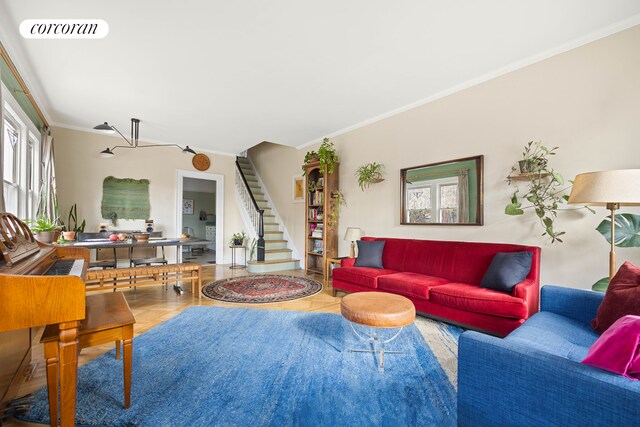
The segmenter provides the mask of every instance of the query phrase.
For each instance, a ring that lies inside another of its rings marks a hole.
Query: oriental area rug
[[[224,426],[239,425],[262,426],[295,426],[389,425],[454,426],[456,422],[456,392],[443,367],[416,325],[407,326],[388,349],[399,350],[404,353],[386,355],[384,373],[378,372],[373,354],[345,351],[359,343],[347,321],[338,314],[214,307],[190,307],[175,317],[133,339],[133,363],[131,407],[123,410],[123,369],[113,350],[79,368],[76,424],[84,426]],[[20,417],[26,421],[49,424],[46,388],[37,392],[27,413]],[[435,326],[431,331],[433,340],[441,331],[457,339],[459,328],[430,321]]]
[[[282,275],[249,275],[216,281],[204,286],[202,290],[204,295],[209,298],[226,302],[259,304],[289,301],[306,297],[313,295],[321,291],[322,285],[316,281],[302,277]]]

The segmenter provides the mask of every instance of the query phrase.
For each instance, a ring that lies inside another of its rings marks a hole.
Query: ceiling
[[[640,23],[640,2],[636,0],[446,0],[327,0],[320,2],[293,0],[183,0],[179,1],[129,0],[92,1],[80,0],[0,0],[0,40],[6,47],[51,124],[86,130],[106,120],[127,134],[131,117],[141,118],[140,141],[175,143],[222,153],[236,154],[265,140],[298,147],[407,108],[606,35]],[[17,33],[20,21],[32,18],[101,18],[109,24],[109,36],[98,40],[26,40]]]

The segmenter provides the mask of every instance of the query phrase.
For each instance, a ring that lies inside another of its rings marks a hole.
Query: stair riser
[[[277,225],[265,225],[264,227],[264,231],[266,232],[271,231],[279,231],[279,226]]]
[[[289,270],[296,270],[300,269],[299,261],[292,261],[288,262],[274,264],[249,264],[247,268],[249,272],[254,273],[263,273],[280,271]]]
[[[273,234],[266,234],[264,235],[265,241],[272,240],[282,240],[283,238],[283,233],[281,232]]]
[[[258,202],[257,201],[259,208],[263,209],[267,209],[269,207],[268,202]]]
[[[287,242],[270,242],[267,240],[265,240],[265,248],[266,250],[285,249],[287,248]]]
[[[279,260],[286,259],[291,259],[291,252],[289,251],[284,251],[286,252],[266,253],[265,256],[265,261]]]

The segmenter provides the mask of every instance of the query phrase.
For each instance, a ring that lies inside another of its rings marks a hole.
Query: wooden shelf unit
[[[338,246],[338,232],[336,199],[332,197],[332,193],[339,190],[339,164],[334,165],[334,173],[328,174],[327,168],[322,166],[316,161],[305,165],[306,176],[305,183],[305,229],[306,234],[305,245],[305,270],[307,274],[314,273],[323,276],[327,258],[333,258],[337,256]],[[318,228],[322,228],[322,234],[316,232]],[[311,192],[309,188],[316,188]],[[315,230],[317,235],[312,235]],[[337,218],[333,218],[335,212]]]

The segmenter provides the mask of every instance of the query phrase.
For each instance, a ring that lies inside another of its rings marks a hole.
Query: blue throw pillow
[[[354,264],[355,267],[360,267],[383,268],[382,257],[385,241],[362,241],[357,241],[358,249],[358,256]]]
[[[531,268],[533,252],[513,252],[511,253],[496,253],[490,265],[481,282],[481,287],[487,288],[499,291],[511,292],[514,287],[528,276]]]

